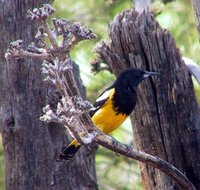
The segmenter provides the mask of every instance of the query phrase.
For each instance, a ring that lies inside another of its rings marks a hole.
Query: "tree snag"
[[[179,51],[176,47],[174,40],[168,31],[161,28],[152,15],[148,11],[138,14],[134,9],[123,12],[115,17],[114,21],[109,26],[109,31],[110,39],[109,43],[102,42],[96,48],[96,52],[100,55],[93,65],[95,71],[101,70],[101,66],[109,68],[116,75],[126,68],[131,67],[141,68],[145,70],[161,72],[161,77],[154,79],[150,79],[146,81],[139,86],[138,97],[138,103],[131,116],[131,120],[134,132],[135,143],[138,150],[142,150],[152,155],[160,157],[175,166],[181,171],[193,182],[198,190],[200,187],[200,155],[200,127],[199,110],[195,96],[191,77],[186,66],[183,61]],[[142,177],[145,189],[152,190],[169,189],[174,190],[179,188],[171,179],[156,169],[142,163],[140,163]]]
[[[31,57],[33,53],[29,51],[29,59],[20,58],[18,61],[9,59],[9,64],[7,64],[4,55],[11,41],[15,39],[22,39],[24,44],[18,43],[25,47],[33,41],[42,44],[43,46],[42,38],[36,35],[36,41],[34,41],[34,35],[37,31],[38,24],[34,24],[31,20],[26,18],[27,10],[31,9],[34,7],[39,7],[44,3],[51,2],[46,0],[28,0],[14,1],[9,0],[0,2],[0,64],[0,86],[1,90],[0,97],[0,131],[3,139],[3,143],[6,167],[6,190],[13,190],[67,190],[74,189],[78,190],[87,189],[97,189],[94,158],[94,151],[93,146],[87,146],[80,151],[77,158],[70,162],[56,162],[55,157],[64,143],[69,142],[65,133],[65,129],[59,124],[52,123],[48,124],[39,120],[39,117],[43,114],[42,109],[46,103],[51,104],[52,107],[56,105],[60,97],[56,95],[54,87],[44,85],[43,79],[41,73],[41,62]],[[73,63],[74,67],[75,79],[84,97],[85,95],[79,74],[78,66]],[[42,37],[44,27],[38,30]],[[41,57],[41,53],[38,49],[38,53]],[[12,46],[17,44],[11,44]]]

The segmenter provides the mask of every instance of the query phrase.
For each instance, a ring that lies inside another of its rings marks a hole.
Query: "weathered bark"
[[[200,1],[196,0],[191,0],[193,8],[195,15],[196,20],[196,24],[199,35],[200,35]]]
[[[32,25],[30,20],[26,19],[26,11],[34,7],[38,7],[50,1],[41,0],[37,1],[32,0],[14,1],[0,1],[0,79],[0,86],[1,90],[0,97],[0,131],[3,138],[3,144],[5,156],[6,168],[6,190],[14,190],[18,189],[23,190],[31,189],[40,190],[51,190],[90,189],[97,189],[94,161],[94,154],[92,153],[94,149],[90,146],[85,147],[79,152],[77,157],[69,162],[56,162],[54,158],[64,143],[68,142],[67,138],[64,134],[64,128],[58,126],[54,124],[49,125],[38,120],[42,113],[42,109],[45,105],[47,100],[48,95],[53,102],[53,96],[48,94],[55,90],[49,89],[47,93],[47,86],[43,84],[40,70],[42,65],[36,60],[21,60],[7,64],[5,60],[4,55],[11,41],[18,39],[23,39],[26,45],[33,41],[36,26]],[[75,66],[76,77],[79,82],[79,87],[82,89],[77,66]]]
[[[175,166],[187,176],[199,190],[200,186],[200,130],[199,109],[195,97],[192,81],[187,69],[181,58],[179,51],[176,47],[174,40],[171,36],[168,31],[162,29],[152,16],[148,13],[139,14],[133,10],[120,13],[109,26],[110,38],[110,44],[102,43],[97,49],[101,59],[108,63],[113,72],[117,75],[124,69],[131,66],[144,69],[144,70],[157,71],[161,73],[160,77],[155,78],[145,81],[139,86],[138,93],[138,103],[131,117],[134,132],[135,142],[137,148],[153,155],[159,156],[170,163]],[[170,189],[171,190],[179,189],[171,179],[158,170],[144,164],[140,163],[142,177],[145,189],[152,190]]]

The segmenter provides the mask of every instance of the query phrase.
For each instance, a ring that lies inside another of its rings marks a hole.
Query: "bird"
[[[120,73],[119,75],[112,85],[103,91],[93,104],[93,108],[89,112],[92,120],[96,127],[106,134],[109,134],[118,128],[127,118],[131,113],[136,105],[137,99],[136,89],[140,82],[147,78],[151,76],[159,75],[159,72],[154,72],[144,71],[140,69],[136,68],[128,68]],[[77,152],[81,146],[75,138],[68,146],[64,146],[59,154],[58,153],[57,160],[60,161],[65,160],[69,160],[74,157]]]

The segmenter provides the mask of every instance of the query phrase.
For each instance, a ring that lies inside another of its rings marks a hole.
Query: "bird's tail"
[[[78,142],[78,141],[74,139],[68,146],[64,146],[60,153],[58,154],[57,159],[59,161],[64,160],[68,160],[75,156],[76,152],[78,151],[81,146]]]

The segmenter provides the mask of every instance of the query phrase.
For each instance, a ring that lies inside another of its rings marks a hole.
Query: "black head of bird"
[[[115,89],[115,92],[112,99],[115,109],[115,110],[118,114],[121,113],[128,115],[132,112],[136,104],[137,100],[136,89],[140,82],[147,78],[151,76],[157,75],[160,74],[156,72],[152,72],[144,71],[139,69],[133,68],[131,68],[124,71],[118,76],[116,81],[115,81],[111,87]]]
[[[134,68],[130,68],[122,72],[118,77],[114,84],[115,87],[118,88],[122,88],[127,90],[131,92],[132,91],[136,91],[136,89],[140,82],[145,79],[151,76],[158,75],[160,74],[157,72],[151,72],[145,71],[138,69]]]

